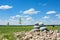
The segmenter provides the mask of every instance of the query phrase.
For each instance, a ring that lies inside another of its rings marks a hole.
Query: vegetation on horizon
[[[29,31],[33,29],[33,26],[14,26],[8,25],[10,26],[5,25],[7,26],[2,25],[1,27],[0,25],[0,35],[5,35],[3,36],[10,40],[14,40],[13,33],[16,32],[20,32],[24,31],[26,31],[24,32]],[[49,26],[45,26],[50,30],[60,30],[60,26],[54,26],[56,27]]]

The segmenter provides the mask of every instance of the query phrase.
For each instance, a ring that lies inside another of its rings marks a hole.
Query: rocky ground
[[[60,40],[60,32],[57,30],[51,31],[53,30],[48,31],[44,30],[46,31],[37,31],[33,32],[35,31],[23,32],[18,32],[14,33],[15,40]]]

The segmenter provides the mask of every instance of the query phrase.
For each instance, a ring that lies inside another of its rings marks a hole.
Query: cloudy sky
[[[32,25],[38,22],[44,22],[42,23],[50,25],[53,24],[60,24],[60,0],[0,0],[0,25],[6,25],[8,21],[10,24],[11,25],[19,25],[19,19],[21,16],[22,24],[25,25]]]

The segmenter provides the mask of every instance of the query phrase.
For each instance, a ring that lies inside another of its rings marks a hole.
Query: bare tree
[[[19,20],[19,24],[22,24],[22,21],[20,16]]]
[[[9,26],[9,22],[7,22],[7,26]]]

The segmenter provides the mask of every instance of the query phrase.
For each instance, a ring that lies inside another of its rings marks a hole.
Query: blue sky
[[[60,0],[0,0],[0,25],[6,25],[8,21],[9,23],[10,21],[10,25],[19,25],[19,18],[20,16],[22,20],[22,24],[25,25],[30,25],[34,24],[38,22],[43,22],[45,24],[50,24],[48,25],[55,24],[60,24]]]

